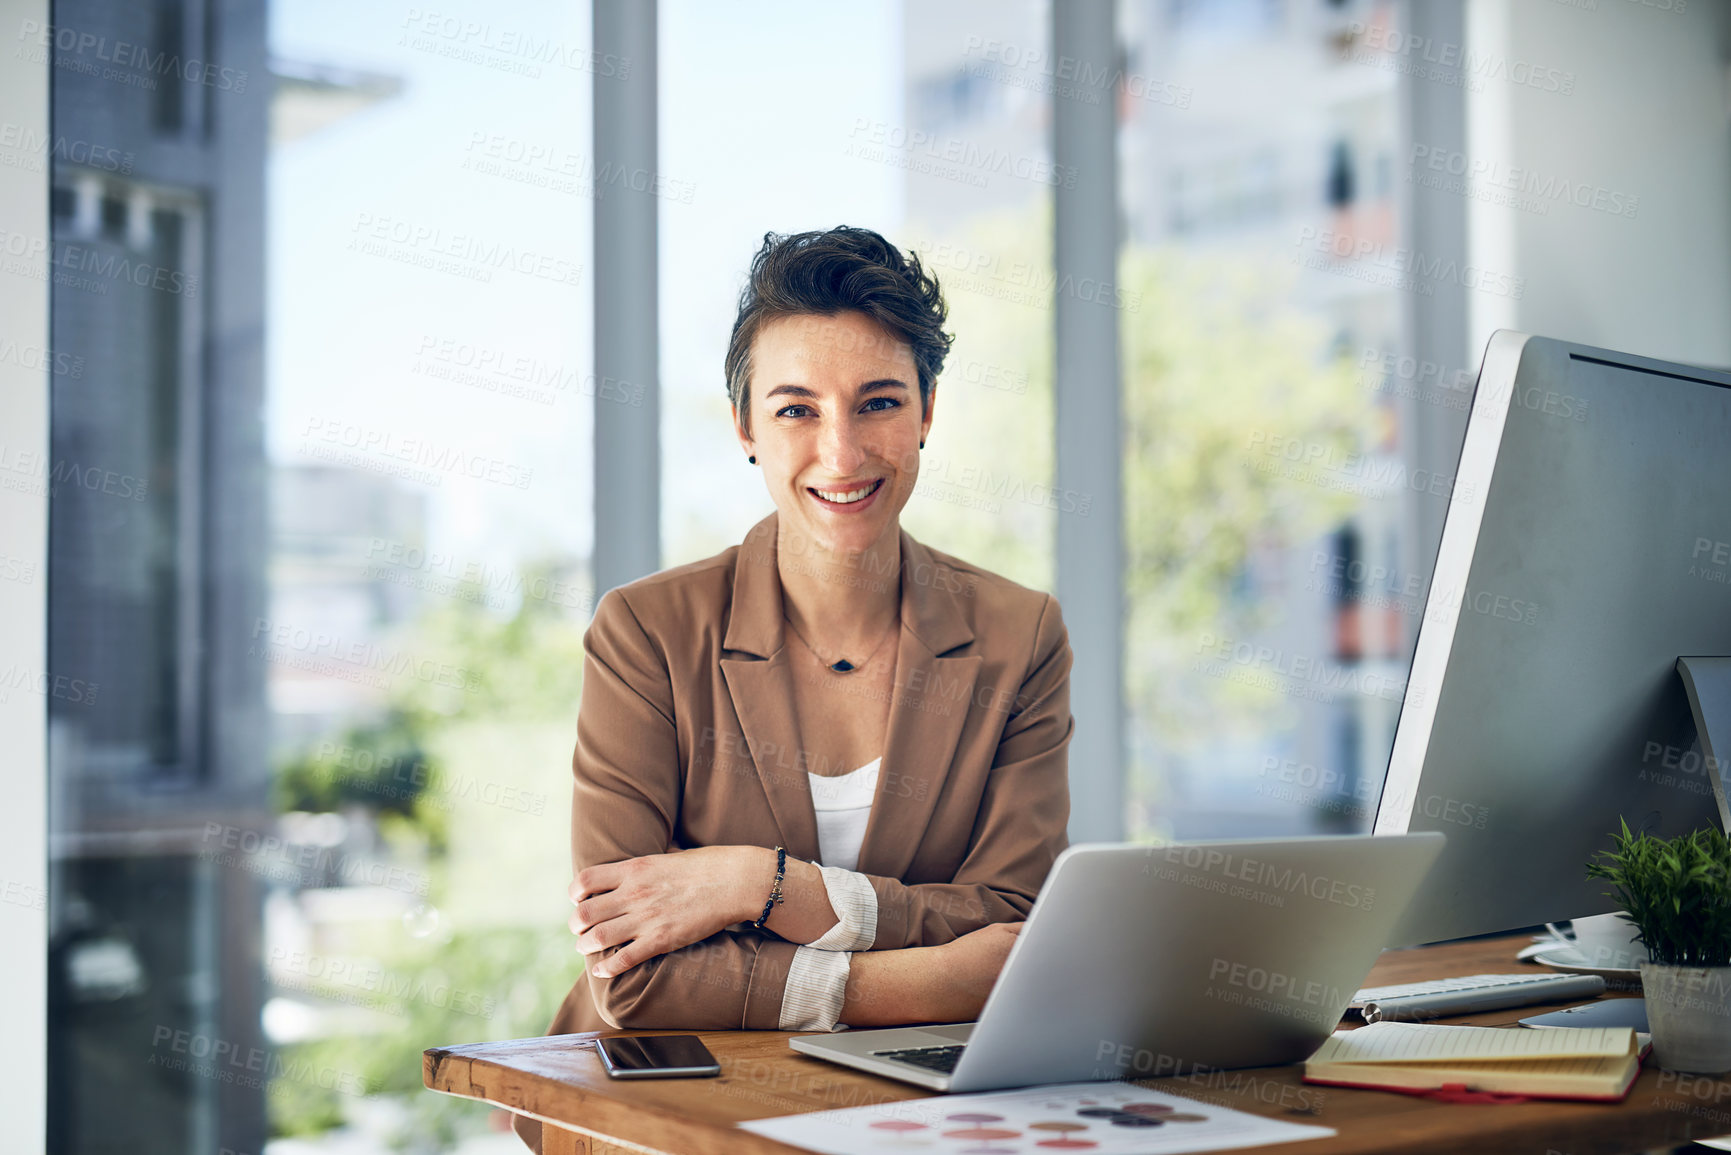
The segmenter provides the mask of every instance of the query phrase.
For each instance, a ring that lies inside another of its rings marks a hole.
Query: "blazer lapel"
[[[805,764],[800,756],[790,667],[784,643],[782,599],[776,561],[777,519],[773,513],[750,530],[737,555],[730,618],[723,649],[752,656],[723,656],[720,663],[733,705],[785,847],[797,858],[816,860],[819,855],[816,821]]]
[[[945,656],[975,638],[948,579],[956,572],[935,563],[929,550],[901,531],[901,633],[885,748],[876,794],[857,865],[861,872],[902,879],[920,844],[948,774],[969,711],[982,658],[975,654]]]
[[[903,624],[886,744],[876,794],[859,856],[859,871],[902,879],[923,837],[950,767],[969,708],[982,658],[977,655],[941,658]]]
[[[815,814],[806,768],[800,756],[792,703],[792,682],[785,649],[766,660],[750,658],[723,658],[721,664],[749,749],[786,849],[796,857],[812,862],[820,856]]]
[[[950,768],[973,698],[982,657],[950,654],[975,639],[950,579],[955,572],[935,562],[930,551],[901,531],[901,621],[896,672],[879,781],[858,861],[859,871],[895,878],[903,877],[921,841]],[[737,555],[731,611],[720,665],[755,766],[789,853],[810,861],[819,857],[816,823],[806,767],[799,753],[791,670],[784,641],[782,594],[777,567],[778,516],[772,513],[750,530]]]

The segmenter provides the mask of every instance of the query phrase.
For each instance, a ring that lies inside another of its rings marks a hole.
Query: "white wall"
[[[1476,359],[1494,328],[1509,328],[1672,360],[1731,367],[1731,132],[1726,45],[1731,36],[1731,4],[1709,0],[1469,0],[1467,37],[1480,82],[1468,92],[1468,159],[1489,171],[1467,208],[1474,261],[1524,279],[1519,298],[1469,293],[1471,352]],[[1523,189],[1548,211],[1488,203],[1489,196]],[[1543,194],[1567,183],[1573,196],[1598,200],[1598,209]],[[1632,216],[1616,213],[1637,197]]]
[[[6,1150],[41,1151],[45,1142],[46,973],[46,732],[47,698],[27,688],[46,667],[48,506],[46,496],[0,489],[0,554],[8,559],[0,571],[0,669],[10,672],[0,693],[0,750],[4,750],[4,793],[0,797],[0,1031],[19,1060],[0,1084],[0,1110]],[[48,451],[48,287],[45,278],[0,271],[0,452],[8,459],[8,480],[29,485],[43,480],[10,468],[25,453],[43,461]],[[21,257],[11,251],[15,244],[46,246],[49,230],[47,160],[38,172],[25,165],[0,166],[0,233],[6,262],[20,261],[47,272],[45,250]],[[9,58],[0,70],[0,106],[4,120],[34,140],[48,138],[48,65]],[[25,21],[48,22],[48,0],[0,0],[0,36],[15,44]]]

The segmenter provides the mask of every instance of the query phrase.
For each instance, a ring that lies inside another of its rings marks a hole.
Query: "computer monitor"
[[[1601,880],[1587,880],[1586,865],[1620,823],[1666,837],[1727,820],[1719,758],[1731,757],[1731,736],[1715,718],[1731,706],[1731,375],[1501,330],[1490,339],[1477,383],[1457,475],[1374,826],[1376,834],[1443,830],[1449,843],[1395,932],[1404,945],[1508,930],[1616,909]],[[1697,712],[1706,713],[1707,741],[1698,734]],[[1678,670],[1685,657],[1692,685]]]

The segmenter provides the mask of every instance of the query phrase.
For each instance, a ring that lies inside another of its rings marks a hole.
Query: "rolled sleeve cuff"
[[[876,892],[866,875],[836,867],[819,866],[830,905],[838,917],[838,923],[809,945],[813,948],[830,951],[852,951],[870,949],[878,934],[878,901]]]
[[[742,1029],[778,1030],[780,1009],[785,1000],[785,987],[791,977],[792,963],[797,952],[794,944],[783,941],[770,940],[762,943],[757,951],[750,974],[747,979],[740,1025]]]
[[[838,1022],[845,999],[845,989],[850,969],[851,953],[800,945],[796,950],[788,970],[779,1023],[780,1030],[834,1031],[846,1027]]]

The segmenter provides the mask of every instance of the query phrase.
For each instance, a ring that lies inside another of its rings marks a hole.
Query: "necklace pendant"
[[[838,673],[847,673],[854,670],[856,667],[844,659],[836,662],[830,666],[831,670]]]

